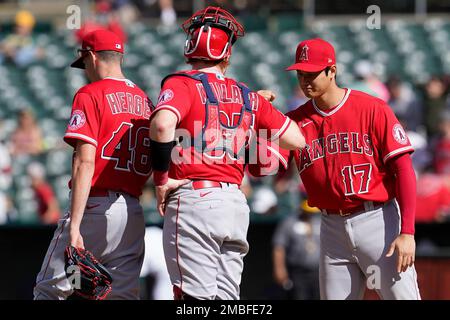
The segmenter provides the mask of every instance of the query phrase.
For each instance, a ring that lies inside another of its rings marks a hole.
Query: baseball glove
[[[73,295],[78,296],[79,298],[91,300],[101,300],[105,299],[111,290],[112,277],[105,267],[94,257],[92,253],[87,250],[68,246],[65,251],[65,269],[66,275],[69,281],[75,276],[75,277],[79,275],[79,279],[75,278],[75,283],[71,283],[74,290]]]

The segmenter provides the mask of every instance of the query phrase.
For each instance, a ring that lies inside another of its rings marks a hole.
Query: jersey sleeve
[[[78,92],[74,98],[71,116],[64,137],[64,141],[75,148],[77,140],[81,140],[89,143],[97,147],[98,143],[99,119],[99,112],[92,95],[86,92]]]
[[[255,93],[250,93],[257,96],[257,99],[253,99],[258,102],[259,106],[256,106],[257,107],[255,123],[255,127],[258,131],[262,129],[266,129],[269,130],[267,136],[268,140],[274,140],[280,137],[287,129],[290,123],[290,119],[277,109],[270,103]],[[253,107],[255,110],[255,105]]]
[[[269,175],[274,175],[280,172],[285,172],[288,168],[290,157],[290,151],[279,147],[275,142],[268,141],[261,138],[257,138],[256,148],[254,151],[254,157],[256,161],[251,161],[248,165],[248,172],[254,177],[261,177]]]
[[[288,246],[289,238],[289,230],[292,226],[292,220],[288,218],[284,220],[277,226],[272,239],[272,246],[280,246],[285,248]]]
[[[191,98],[189,87],[185,79],[180,77],[173,76],[166,80],[162,88],[153,114],[160,110],[167,110],[171,111],[176,115],[178,123],[184,118],[189,111],[192,103]]]
[[[378,141],[382,159],[384,163],[393,157],[405,153],[411,153],[415,150],[412,147],[404,129],[389,106],[385,104],[381,104],[377,109],[374,124],[375,136]]]

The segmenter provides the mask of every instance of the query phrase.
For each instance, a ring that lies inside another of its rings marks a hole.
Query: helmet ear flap
[[[200,40],[202,36],[201,32],[203,32],[205,26],[203,26],[198,30],[197,34],[195,28],[190,31],[186,40],[184,51],[185,56],[187,56],[193,54],[197,49],[199,45]]]
[[[232,45],[236,42],[237,38],[233,32],[231,32],[230,35],[230,40],[229,38],[230,45]]]
[[[193,38],[192,33],[189,33],[187,36],[185,43],[184,50],[185,53],[190,51],[192,47],[193,43],[191,42],[193,42]]]

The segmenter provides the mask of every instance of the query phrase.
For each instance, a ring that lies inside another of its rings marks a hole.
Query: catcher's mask
[[[184,49],[184,54],[186,58],[191,59],[189,58],[213,61],[221,60],[231,55],[231,47],[238,38],[244,36],[244,28],[230,13],[225,10],[218,7],[212,7],[210,6],[193,14],[192,17],[185,21],[181,26],[187,35],[187,37]]]

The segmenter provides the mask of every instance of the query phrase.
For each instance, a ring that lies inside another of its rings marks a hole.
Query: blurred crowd
[[[403,125],[415,150],[412,156],[413,163],[417,178],[417,203],[416,222],[421,223],[450,221],[450,79],[450,75],[433,76],[423,85],[406,82],[396,75],[391,75],[385,82],[381,81],[373,71],[370,62],[365,60],[356,61],[354,66],[355,82],[351,83],[348,87],[371,94],[387,102]],[[302,201],[303,187],[301,181],[296,184],[298,174],[290,172],[284,176],[278,176],[273,179],[273,187],[264,189],[265,194],[263,198],[268,203],[272,200],[271,207],[276,203],[276,199],[287,192],[299,196]],[[287,101],[287,109],[291,111],[308,100],[297,86],[292,95]],[[273,190],[273,195],[267,194],[267,190]]]
[[[416,222],[423,222],[444,221],[450,219],[450,101],[449,89],[450,81],[450,75],[433,76],[423,85],[418,85],[406,82],[396,75],[391,75],[384,83],[378,79],[372,70],[369,61],[360,61],[355,64],[354,72],[359,81],[349,87],[369,93],[382,99],[388,103],[404,127],[415,151],[412,155],[413,164],[418,178]]]
[[[416,217],[417,222],[437,222],[450,220],[450,98],[449,91],[450,75],[433,76],[423,85],[407,82],[395,74],[382,81],[375,73],[369,61],[361,60],[354,62],[353,73],[357,81],[348,86],[354,89],[360,90],[379,97],[388,103],[404,126],[415,150],[412,157],[418,180],[417,198],[418,202]],[[0,223],[12,222],[17,212],[9,191],[14,178],[11,162],[23,156],[38,156],[49,151],[49,148],[63,148],[63,143],[48,146],[40,124],[31,110],[25,106],[18,112],[16,128],[0,145]],[[282,176],[259,178],[246,177],[242,189],[250,199],[251,210],[255,215],[267,217],[281,217],[294,211],[305,197],[303,188],[297,173],[292,169]],[[33,29],[36,23],[34,16],[30,12],[21,10],[17,13],[14,20],[14,28],[0,40],[0,64],[14,64],[20,68],[45,57],[45,49],[37,46],[33,39]],[[137,3],[126,0],[96,0],[93,6],[92,14],[86,17],[80,29],[76,30],[73,35],[75,40],[79,41],[85,33],[98,28],[105,28],[117,33],[126,43],[127,37],[125,26],[138,19],[139,13]],[[35,200],[39,213],[39,221],[46,223],[55,223],[60,212],[52,187],[46,180],[45,166],[38,169],[35,165],[25,171],[35,195]],[[159,7],[161,28],[177,27],[177,14],[174,9],[172,0],[145,0],[141,5]],[[287,101],[286,110],[291,110],[307,101],[299,87],[295,87]],[[144,207],[150,212],[154,210],[154,199],[151,180],[142,197]],[[215,1],[218,5],[229,6],[228,1]]]
[[[13,31],[0,41],[0,64],[7,62],[11,62],[20,67],[23,67],[35,61],[44,57],[44,50],[36,45],[32,36],[33,29],[36,22],[34,17],[29,11],[20,11],[15,15],[14,27]]]
[[[408,83],[396,74],[381,80],[368,60],[355,61],[353,73],[357,81],[348,86],[353,89],[364,91],[386,101],[402,123],[415,150],[412,157],[418,180],[416,222],[425,223],[450,221],[450,75],[439,75],[431,77],[425,84]],[[318,209],[308,207],[304,188],[296,170],[292,168],[282,175],[257,178],[247,175],[241,188],[248,198],[253,218],[261,218],[280,222],[273,238],[273,261],[274,279],[281,289],[278,297],[298,299],[316,299],[318,295],[317,281],[318,259],[318,227],[321,218]],[[12,192],[15,180],[26,180],[31,190],[36,210],[36,220],[43,224],[56,224],[66,208],[57,199],[55,187],[49,181],[44,163],[38,159],[55,148],[65,149],[62,142],[49,145],[43,132],[42,124],[30,108],[24,106],[17,113],[15,128],[0,144],[0,225],[21,220]],[[158,28],[168,31],[178,27],[177,15],[172,0],[147,0],[137,1],[121,0],[96,0],[90,16],[86,17],[81,28],[73,32],[74,39],[79,42],[84,34],[97,28],[106,28],[116,33],[126,42],[127,38],[126,27],[138,19],[141,7],[154,8],[160,20]],[[37,22],[29,11],[19,11],[14,18],[14,26],[8,34],[0,38],[0,65],[8,64],[23,68],[45,57],[45,49],[38,46],[32,33]],[[144,190],[141,200],[149,222],[153,224],[162,222],[155,209],[156,204],[151,179]],[[163,261],[148,256],[142,276],[149,281],[158,281],[158,272],[166,267],[151,265],[151,261]],[[286,110],[291,111],[308,100],[299,87],[293,87],[291,96],[287,100]],[[233,11],[245,12],[245,1],[223,1],[210,2]],[[20,159],[26,159],[26,170],[18,175],[13,169],[15,162],[24,162]],[[153,296],[171,297],[163,285]],[[160,239],[160,229],[149,230],[148,236]],[[3,123],[0,117],[0,130]],[[151,285],[158,287],[157,282]],[[152,97],[157,93],[149,93]]]

